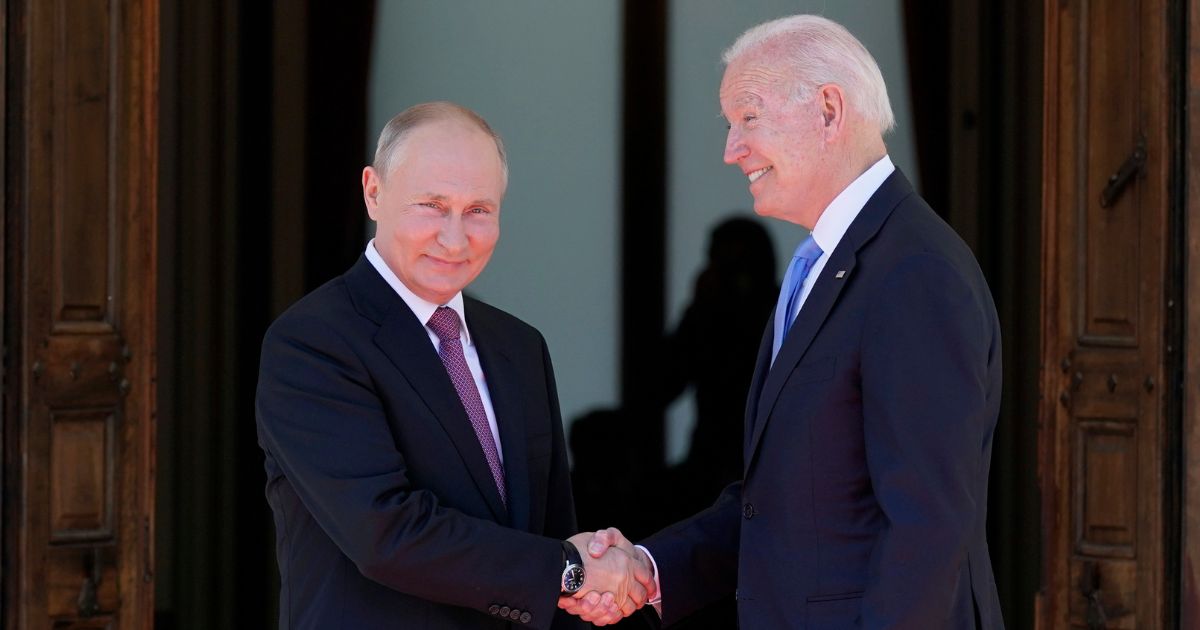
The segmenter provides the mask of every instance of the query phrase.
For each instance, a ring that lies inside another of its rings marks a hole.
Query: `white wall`
[[[900,0],[738,0],[676,0],[670,4],[668,64],[669,90],[668,117],[668,253],[667,298],[668,326],[675,325],[687,305],[694,278],[703,265],[708,233],[720,220],[737,210],[753,217],[747,181],[738,168],[722,163],[726,127],[720,112],[717,94],[722,74],[721,53],[746,29],[762,22],[797,13],[819,13],[842,24],[864,43],[880,65],[898,125],[886,139],[892,160],[915,183],[917,175]],[[691,398],[682,400],[669,412],[668,449],[671,459],[678,459],[686,450],[694,415]],[[761,219],[773,238],[780,280],[793,250],[807,232],[802,228],[782,221]]]
[[[554,360],[564,420],[568,421],[595,406],[614,406],[618,399],[618,245],[619,191],[618,172],[620,81],[619,2],[584,0],[497,2],[489,0],[379,0],[375,29],[369,107],[370,147],[387,119],[410,105],[431,100],[451,100],[478,111],[503,136],[509,156],[510,182],[501,213],[501,238],[490,264],[468,292],[531,323],[544,333]]]

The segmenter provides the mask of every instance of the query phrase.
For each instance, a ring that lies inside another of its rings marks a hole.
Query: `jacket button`
[[[519,621],[523,624],[527,624],[531,622],[532,616],[529,612],[523,612],[520,616]]]
[[[499,610],[499,616],[503,618],[508,617],[511,609],[507,606],[502,606]]]
[[[488,610],[489,614],[494,615],[498,615],[500,609],[499,605],[494,604],[490,606]]]
[[[745,519],[750,519],[756,514],[755,509],[752,503],[748,502],[744,504],[743,511],[743,515]]]

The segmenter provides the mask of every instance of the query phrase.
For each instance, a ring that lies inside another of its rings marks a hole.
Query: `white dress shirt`
[[[833,252],[851,224],[881,185],[896,169],[887,154],[869,168],[837,195],[821,214],[811,234],[823,253],[816,261],[802,285],[795,316],[799,312]],[[656,563],[649,551],[645,547],[638,545],[650,560],[653,566],[657,595],[648,601],[661,614],[661,587]]]
[[[426,325],[439,306],[446,306],[457,313],[461,323],[460,341],[462,345],[465,358],[478,390],[501,463],[504,459],[498,427],[484,374],[482,370],[477,351],[472,341],[464,309],[464,300],[461,292],[457,293],[448,303],[440,305],[429,302],[417,296],[397,277],[383,260],[375,247],[373,238],[366,247],[365,255],[368,260],[407,305],[422,324],[435,350],[439,347],[440,341],[436,334]]]
[[[896,169],[887,154],[846,187],[826,208],[819,217],[811,233],[815,242],[821,249],[823,253],[816,261],[802,285],[795,317],[799,312],[833,252],[851,224],[861,211],[869,199]]]

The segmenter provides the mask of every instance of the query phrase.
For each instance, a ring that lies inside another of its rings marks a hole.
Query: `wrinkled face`
[[[737,166],[747,176],[756,214],[787,220],[811,229],[828,201],[824,199],[821,173],[825,156],[822,130],[823,118],[815,99],[797,103],[789,99],[791,80],[771,65],[769,55],[762,52],[750,52],[735,60],[727,66],[719,93],[722,114],[730,124],[723,158],[726,163]]]
[[[490,259],[499,236],[499,211],[506,184],[496,145],[491,137],[468,123],[450,120],[427,123],[413,130],[399,149],[392,171],[384,178],[370,166],[363,170],[364,199],[370,216],[377,224],[375,245],[382,258],[402,282],[419,297],[435,304],[443,305],[476,278]]]

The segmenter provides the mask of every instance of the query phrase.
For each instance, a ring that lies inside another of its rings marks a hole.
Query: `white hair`
[[[746,54],[772,47],[772,56],[794,82],[792,97],[799,102],[808,101],[818,86],[829,83],[838,84],[847,96],[848,105],[878,126],[881,134],[888,132],[895,126],[895,119],[882,75],[875,60],[859,40],[842,26],[824,17],[813,15],[796,15],[778,19],[755,26],[743,33],[721,56],[726,66]]]

